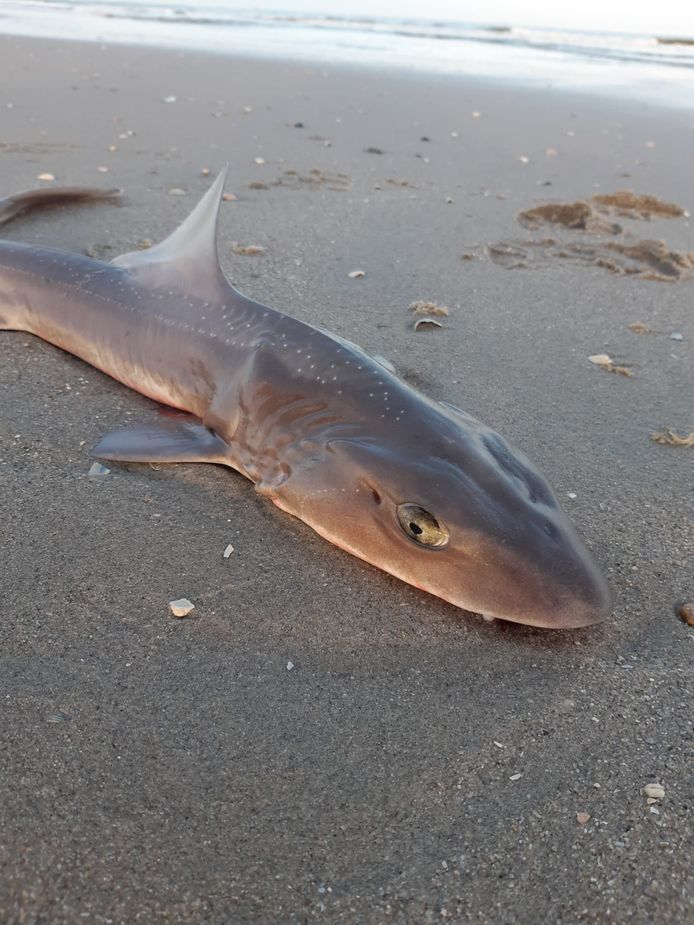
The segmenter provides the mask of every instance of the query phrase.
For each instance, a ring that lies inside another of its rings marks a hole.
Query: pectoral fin
[[[186,462],[229,463],[229,445],[215,433],[195,420],[186,419],[145,426],[119,429],[106,434],[92,450],[91,455],[103,459],[136,462],[158,462],[163,463]]]

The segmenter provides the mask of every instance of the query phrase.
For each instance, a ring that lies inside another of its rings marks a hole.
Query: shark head
[[[466,610],[485,616],[545,628],[570,629],[601,622],[611,610],[611,595],[604,577],[547,483],[530,461],[499,435],[462,411],[427,401],[426,432],[418,431],[417,439],[401,440],[381,433],[376,437],[354,435],[328,440],[321,453],[314,453],[294,470],[275,503],[299,517],[329,541],[410,584]]]

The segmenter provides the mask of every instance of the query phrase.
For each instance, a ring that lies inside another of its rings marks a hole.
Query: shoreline
[[[625,47],[610,49],[610,33],[575,33],[575,47],[571,47],[570,31],[564,36],[555,30],[532,30],[516,27],[502,30],[454,23],[428,24],[437,27],[429,36],[410,31],[412,23],[392,23],[373,21],[374,33],[352,34],[347,27],[343,39],[339,17],[328,27],[308,17],[302,27],[301,18],[281,17],[275,22],[273,16],[224,20],[213,26],[212,21],[135,16],[135,7],[117,7],[119,14],[84,15],[78,3],[70,13],[47,7],[40,15],[22,8],[25,19],[13,20],[11,10],[0,21],[1,36],[42,40],[71,41],[155,49],[176,53],[196,53],[318,66],[336,66],[384,70],[402,78],[409,73],[421,79],[437,76],[447,79],[479,79],[531,89],[607,96],[614,100],[649,103],[681,110],[689,110],[688,71],[678,55],[670,52],[671,47],[689,47],[684,40],[665,41],[653,36],[613,35],[613,42],[623,41]],[[471,37],[454,44],[455,29],[471,29]],[[508,45],[506,36],[517,33],[517,37]],[[133,19],[122,13],[132,8]],[[365,24],[368,20],[355,20],[355,25]],[[452,35],[444,34],[447,27],[454,30]],[[185,7],[177,11],[183,17]]]

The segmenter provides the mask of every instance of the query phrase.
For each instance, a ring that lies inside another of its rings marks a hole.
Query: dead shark
[[[530,461],[490,428],[449,403],[432,400],[401,379],[390,366],[350,342],[249,299],[231,286],[220,269],[216,245],[218,212],[226,173],[222,173],[183,224],[159,245],[105,262],[36,245],[0,241],[0,329],[26,331],[69,351],[138,392],[186,413],[173,421],[118,430],[104,436],[92,452],[100,459],[143,462],[201,462],[228,465],[250,479],[258,492],[344,550],[460,608],[494,618],[548,628],[577,628],[603,620],[612,607],[605,579],[545,480]],[[35,190],[0,200],[0,222],[23,209],[56,199],[97,198],[103,191],[74,187],[68,190]]]

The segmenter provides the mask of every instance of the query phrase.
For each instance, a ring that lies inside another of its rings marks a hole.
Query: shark
[[[217,249],[217,225],[226,172],[222,171],[189,216],[160,244],[106,261],[43,246],[0,239],[0,329],[27,332],[66,350],[134,390],[179,412],[174,416],[105,434],[91,452],[97,459],[128,462],[213,463],[231,467],[253,483],[257,492],[336,546],[429,594],[482,617],[553,629],[572,629],[600,622],[612,611],[612,595],[604,576],[546,480],[530,460],[495,431],[455,405],[429,397],[401,378],[389,363],[341,337],[248,298],[232,286],[221,269]],[[117,191],[74,187],[31,190],[0,199],[0,224],[29,208],[49,202],[96,199],[115,195]]]

